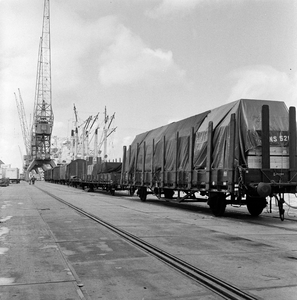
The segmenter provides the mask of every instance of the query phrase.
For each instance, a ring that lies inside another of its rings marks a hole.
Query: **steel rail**
[[[38,187],[37,188],[46,194],[71,208],[84,215],[114,232],[151,255],[157,258],[168,265],[174,268],[185,275],[222,297],[229,300],[259,300],[260,298],[241,290],[237,287],[194,266],[159,248],[143,240],[128,232],[118,228],[117,227],[78,207],[49,192]]]

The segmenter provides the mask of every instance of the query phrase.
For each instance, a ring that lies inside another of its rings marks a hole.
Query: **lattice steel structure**
[[[26,114],[23,101],[21,94],[20,89],[18,89],[19,97],[19,101],[18,99],[16,94],[15,93],[15,98],[21,127],[22,133],[23,138],[26,152],[26,155],[29,156],[30,154],[31,147],[30,142],[31,136],[29,130],[29,128],[27,122]]]
[[[29,167],[29,172],[33,169],[38,170],[38,168],[47,169],[50,165],[52,168],[55,164],[51,157],[50,149],[51,147],[51,137],[54,119],[52,107],[52,98],[51,75],[51,54],[50,31],[50,7],[49,0],[45,0],[44,3],[43,24],[42,29],[42,36],[40,40],[37,71],[35,96],[33,116],[31,147],[31,153],[32,161]]]

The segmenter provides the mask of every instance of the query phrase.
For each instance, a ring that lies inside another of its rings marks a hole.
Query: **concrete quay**
[[[108,230],[79,214],[68,207],[40,191],[36,186],[47,185],[43,182],[36,182],[35,186],[24,182],[0,189],[0,300],[58,300],[105,299],[110,300],[179,299],[192,300],[196,299],[209,300],[221,298],[199,285],[191,281],[183,275],[133,246]],[[83,200],[85,191],[77,190],[76,194]]]

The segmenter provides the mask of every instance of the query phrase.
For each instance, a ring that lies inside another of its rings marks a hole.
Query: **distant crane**
[[[73,142],[72,151],[72,159],[76,159],[79,156],[84,159],[89,156],[89,142],[88,142],[90,131],[92,127],[94,122],[92,124],[90,128],[89,127],[93,118],[92,116],[89,116],[82,124],[78,125],[78,113],[75,104],[74,105],[74,113],[75,119],[74,124],[75,130],[72,130],[71,134],[72,144]],[[81,135],[79,135],[79,128],[81,132]]]
[[[103,161],[107,161],[107,139],[117,128],[118,127],[112,128],[110,128],[110,127],[112,123],[115,118],[115,112],[110,119],[108,114],[107,116],[107,111],[105,106],[104,120],[103,137],[103,139],[102,137],[99,146],[99,150],[101,149],[102,143],[103,145]]]
[[[26,153],[28,156],[30,153],[30,135],[29,128],[27,122],[25,110],[24,105],[21,94],[20,89],[18,89],[19,95],[19,100],[18,98],[16,94],[17,93],[14,93],[19,117],[21,126],[24,143],[25,147]]]
[[[51,56],[50,33],[50,7],[49,0],[44,0],[44,6],[42,36],[40,40],[37,71],[35,96],[31,137],[31,156],[32,160],[28,168],[28,171],[35,170],[38,174],[40,167],[44,170],[55,167],[55,163],[51,158],[50,147],[51,149],[51,137],[54,119],[52,107],[51,69]]]
[[[106,106],[104,113],[104,124],[102,130],[102,134],[99,144],[98,142],[99,124],[97,124],[99,113],[94,116],[90,116],[78,126],[78,114],[75,104],[74,106],[74,128],[71,132],[71,160],[77,159],[78,157],[85,159],[91,156],[93,157],[93,163],[97,162],[97,157],[100,152],[101,154],[101,148],[103,145],[103,158],[100,158],[104,161],[107,161],[107,139],[112,133],[116,131],[117,127],[111,128],[112,123],[115,118],[115,112],[110,118],[107,114]],[[90,143],[94,137],[94,148],[90,150]]]

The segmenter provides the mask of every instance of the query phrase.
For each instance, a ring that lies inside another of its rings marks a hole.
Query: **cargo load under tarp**
[[[226,167],[229,155],[230,131],[230,122],[231,114],[235,114],[236,126],[235,164],[240,165],[247,165],[246,155],[248,151],[261,146],[261,110],[263,105],[269,105],[270,115],[270,144],[283,147],[287,146],[288,142],[288,138],[282,138],[288,136],[288,110],[284,102],[279,101],[257,100],[241,99],[206,112],[191,117],[186,119],[163,126],[138,135],[134,140],[126,156],[125,170],[129,172],[140,171],[145,167],[145,172],[151,171],[153,166],[154,173],[158,173],[162,169],[163,153],[163,141],[165,140],[164,171],[173,171],[175,167],[175,162],[177,161],[177,170],[181,171],[188,170],[190,166],[189,161],[190,135],[193,127],[195,137],[194,146],[193,169],[204,169],[206,166],[208,132],[209,121],[213,122],[213,139],[212,168],[219,169]],[[145,153],[145,164],[143,164],[143,154]],[[137,162],[135,167],[135,157]]]
[[[98,163],[94,165],[93,169],[93,173],[94,175],[104,173],[113,173],[111,172],[120,173],[121,171],[121,169],[122,163],[118,162],[105,162],[101,163]]]

